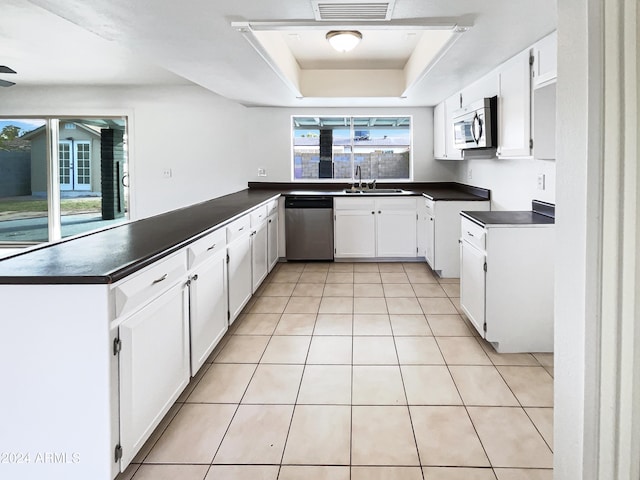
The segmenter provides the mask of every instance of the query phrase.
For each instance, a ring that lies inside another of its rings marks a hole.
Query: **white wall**
[[[555,185],[556,181],[555,160],[519,159],[515,160],[494,158],[481,160],[465,160],[460,162],[460,170],[458,176],[458,182],[490,189],[491,193],[491,209],[496,210],[530,210],[532,199],[555,203]],[[537,186],[537,179],[539,174],[545,174],[545,190],[540,190]]]
[[[291,115],[404,115],[413,115],[413,151],[414,181],[455,181],[457,166],[442,162],[438,162],[433,159],[433,108],[427,108],[314,108],[259,108],[247,108],[246,136],[243,143],[248,149],[248,181],[291,182]],[[266,169],[268,177],[257,177],[258,168]]]
[[[17,117],[31,115],[130,115],[131,150],[130,160],[132,195],[132,219],[141,218],[196,203],[247,188],[245,125],[247,108],[195,86],[131,87],[94,87],[22,88],[17,86],[0,91],[0,115]],[[172,170],[172,178],[163,178],[162,171],[168,167]]]

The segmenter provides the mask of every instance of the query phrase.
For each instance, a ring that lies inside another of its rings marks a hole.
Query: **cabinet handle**
[[[163,276],[157,279],[152,282],[152,285],[154,285],[163,281],[168,277],[168,274],[165,273]]]
[[[428,219],[431,221],[433,221],[433,218],[431,217]]]
[[[379,211],[378,210],[378,214],[381,214],[383,212]]]
[[[240,230],[237,231],[242,231],[244,228],[244,226],[238,229]]]
[[[214,244],[210,246],[207,250],[208,251],[209,251],[215,248],[216,246],[215,242]]]
[[[198,280],[198,274],[196,274],[192,276],[191,280],[196,281]]]
[[[472,233],[468,232],[467,231],[468,236],[474,237],[474,235]]]
[[[273,220],[269,219],[268,223],[272,223],[272,221]]]
[[[375,214],[375,211],[372,211],[371,213],[372,215]]]

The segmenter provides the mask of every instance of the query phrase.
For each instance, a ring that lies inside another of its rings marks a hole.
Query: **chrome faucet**
[[[359,165],[356,166],[355,175],[357,175],[359,178],[359,182],[358,187],[361,188],[362,188],[362,179],[361,166]],[[354,182],[355,184],[355,180],[354,178]]]

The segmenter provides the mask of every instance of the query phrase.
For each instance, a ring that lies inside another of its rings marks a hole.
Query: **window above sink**
[[[374,180],[388,180],[411,181],[413,172],[412,155],[412,116],[292,116],[292,181],[299,182],[325,180],[329,182],[334,181],[364,182]],[[360,167],[360,173],[356,174],[356,168]]]

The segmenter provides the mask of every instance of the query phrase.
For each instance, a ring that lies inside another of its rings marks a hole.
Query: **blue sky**
[[[32,130],[41,126],[45,124],[45,121],[41,119],[0,119],[0,131],[6,126],[10,125],[19,127],[21,130],[21,134]]]

